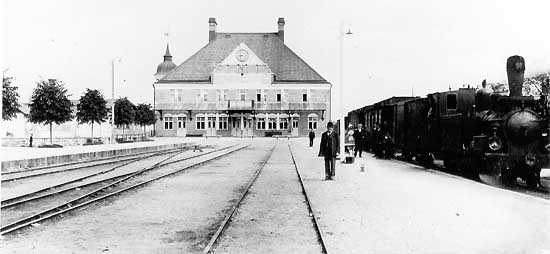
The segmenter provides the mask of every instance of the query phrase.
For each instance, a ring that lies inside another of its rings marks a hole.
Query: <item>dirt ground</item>
[[[272,140],[268,142],[255,142],[248,148],[172,177],[163,179],[139,189],[124,193],[119,197],[88,207],[59,220],[46,222],[42,225],[23,231],[17,235],[4,237],[0,242],[2,253],[200,253],[224,217],[226,210],[231,207],[273,144]]]
[[[317,237],[302,191],[299,181],[292,162],[287,144],[279,142],[272,156],[260,174],[221,238],[214,253],[322,253],[321,247],[317,241]]]

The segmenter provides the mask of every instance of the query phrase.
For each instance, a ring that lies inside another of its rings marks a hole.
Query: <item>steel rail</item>
[[[95,190],[57,206],[50,208],[31,216],[16,221],[0,228],[0,234],[2,235],[7,234],[58,215],[66,213],[89,204],[117,195],[121,193],[141,186],[152,182],[162,178],[170,176],[212,160],[216,159],[247,147],[249,145],[244,145],[214,157],[197,162],[179,169],[127,187],[119,190],[81,203],[76,202],[89,197],[94,197],[102,191],[111,188],[117,184],[129,179],[149,170],[159,167],[178,162],[178,160],[163,164],[162,163],[176,156],[177,154],[171,156],[152,166],[134,173],[124,178],[113,183]],[[207,153],[195,156],[191,156],[195,158],[215,152],[213,151]],[[219,151],[226,150],[235,146],[235,145],[216,150]]]
[[[318,241],[319,241],[322,248],[323,253],[328,254],[327,246],[326,245],[324,240],[324,236],[320,228],[320,226],[315,213],[313,209],[310,201],[308,197],[307,192],[304,185],[302,176],[301,175],[291,148],[290,144],[288,144],[288,146],[292,159],[302,190],[309,212],[311,215],[313,224],[318,237]]]
[[[3,175],[18,174],[22,174],[22,176],[18,176],[9,178],[2,178],[1,182],[4,183],[4,182],[17,181],[17,180],[57,173],[85,168],[105,165],[118,163],[136,159],[139,155],[149,156],[153,154],[167,153],[174,152],[181,149],[190,148],[194,146],[197,147],[197,145],[188,145],[183,147],[167,149],[158,151],[146,152],[120,156],[116,157],[112,157],[89,161],[84,161],[52,166],[50,166],[43,168],[39,168],[23,171],[2,173]],[[80,165],[76,167],[72,167],[64,169],[35,173],[33,174],[32,172],[45,169],[52,168],[69,166],[72,164],[87,164],[85,165]],[[110,161],[96,163],[94,162],[103,161],[108,160]],[[31,174],[23,174],[27,172],[31,172]],[[131,157],[129,158],[123,158],[125,157]]]
[[[74,179],[73,179],[53,185],[46,187],[14,197],[3,200],[0,203],[2,207],[7,204],[14,202],[15,200],[19,200],[23,198],[31,196],[36,195],[43,192],[73,183],[81,181],[89,178],[108,173],[117,169],[145,159],[165,154],[178,153],[177,151],[166,152],[160,151],[153,154],[147,155],[141,157],[135,158],[125,163],[115,166],[111,168],[90,174]],[[186,151],[184,150],[190,147],[183,147],[176,150],[181,150]]]
[[[211,253],[215,244],[219,239],[224,230],[227,228],[232,217],[246,196],[248,194],[249,190],[256,180],[258,176],[267,163],[269,159],[270,159],[277,144],[270,150],[270,151],[265,160],[262,161],[262,163],[256,171],[254,175],[247,185],[244,191],[241,195],[239,199],[234,205],[229,213],[225,218],[215,233],[211,238],[209,242],[205,248],[204,248],[202,253]]]
[[[33,197],[27,199],[23,199],[23,198],[37,194],[41,192],[53,189],[53,187],[45,188],[35,192],[25,194],[2,201],[1,209],[3,209],[40,199],[72,190],[85,187],[96,184],[113,180],[123,177],[126,177],[140,170],[103,179],[63,189],[42,195]],[[229,148],[230,147],[226,147],[216,150],[210,151],[206,153],[195,155],[183,158],[177,161],[178,162],[191,159],[214,152]],[[169,164],[172,164],[172,162],[161,165],[162,166]]]

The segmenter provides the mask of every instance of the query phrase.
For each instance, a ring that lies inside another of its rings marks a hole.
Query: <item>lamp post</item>
[[[115,62],[121,63],[121,58],[119,57],[112,59],[112,100],[111,115],[112,119],[111,126],[112,127],[111,132],[111,143],[114,143],[115,141]]]
[[[340,73],[339,77],[340,89],[340,112],[341,118],[339,126],[340,130],[340,154],[342,161],[345,161],[345,118],[346,114],[344,106],[344,79],[343,75],[344,69],[344,44],[343,46],[345,36],[348,36],[353,34],[349,28],[347,32],[344,31],[342,22],[340,28],[339,45],[340,57],[339,61]]]

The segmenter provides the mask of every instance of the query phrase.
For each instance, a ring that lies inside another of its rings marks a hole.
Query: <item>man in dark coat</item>
[[[354,131],[353,136],[355,143],[355,148],[354,157],[356,157],[358,152],[359,152],[359,157],[362,157],[362,152],[365,148],[365,144],[367,137],[366,132],[363,127],[362,124],[358,124],[358,128]]]
[[[334,131],[334,127],[332,122],[328,122],[327,127],[327,131],[322,134],[320,146],[319,156],[324,157],[325,163],[325,180],[334,180],[335,176],[335,166],[336,158],[339,153],[340,149],[339,139],[338,135]]]
[[[314,133],[313,129],[310,129],[309,134],[309,142],[310,140],[309,146],[312,147],[313,145],[314,140],[315,136],[315,131]]]

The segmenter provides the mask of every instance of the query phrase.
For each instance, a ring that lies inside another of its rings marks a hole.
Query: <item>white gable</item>
[[[263,65],[268,66],[244,43],[240,43],[219,65]]]

